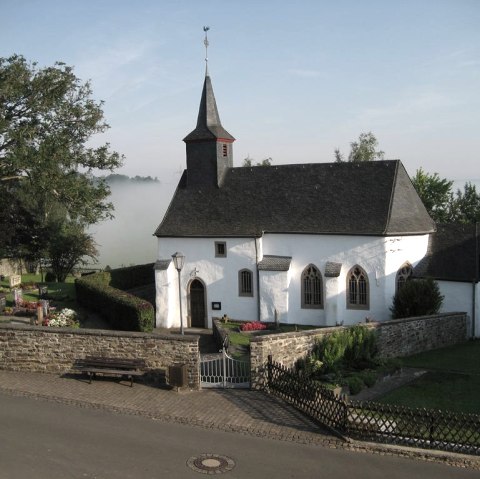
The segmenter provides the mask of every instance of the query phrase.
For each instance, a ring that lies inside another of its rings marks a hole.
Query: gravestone
[[[4,312],[6,305],[6,295],[4,294],[0,294],[0,313]]]
[[[23,301],[23,291],[20,289],[14,289],[13,291],[14,301],[16,306],[20,306]]]
[[[11,275],[9,278],[9,284],[10,288],[13,288],[21,284],[21,275]]]
[[[46,299],[48,294],[48,286],[44,284],[39,284],[38,287],[38,294],[40,299]]]

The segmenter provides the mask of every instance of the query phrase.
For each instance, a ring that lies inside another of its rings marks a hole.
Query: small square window
[[[215,257],[227,257],[226,242],[215,242]]]

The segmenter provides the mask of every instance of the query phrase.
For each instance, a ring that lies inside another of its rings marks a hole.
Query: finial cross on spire
[[[208,74],[208,49],[209,43],[207,33],[209,31],[210,27],[208,26],[204,26],[203,29],[205,33],[204,43],[205,47],[205,53],[206,71],[206,77]]]

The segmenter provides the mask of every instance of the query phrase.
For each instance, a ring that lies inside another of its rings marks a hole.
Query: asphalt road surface
[[[220,478],[266,479],[270,478],[387,479],[407,478],[414,479],[480,478],[479,471],[461,469],[439,464],[394,457],[346,451],[259,438],[238,434],[162,422],[140,417],[115,414],[100,410],[66,405],[44,400],[16,397],[0,394],[0,479],[114,479],[199,478],[207,476],[191,468],[187,463],[192,456],[199,457],[204,465],[212,468],[224,463],[214,458],[205,460],[199,455],[208,454],[222,455],[232,459],[233,469],[213,476]]]

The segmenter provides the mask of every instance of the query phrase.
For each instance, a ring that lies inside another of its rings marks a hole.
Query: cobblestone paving
[[[98,378],[90,384],[81,376],[61,376],[50,374],[0,371],[0,390],[10,394],[38,397],[87,407],[102,408],[120,412],[146,416],[161,420],[177,422],[212,428],[241,432],[287,440],[294,439],[305,443],[338,442],[336,438],[327,435],[313,422],[297,411],[276,398],[272,398],[261,392],[244,390],[174,391],[137,383],[131,388],[128,383],[110,378]]]
[[[139,383],[130,388],[129,382],[123,382],[110,378],[99,378],[90,383],[81,376],[4,371],[0,369],[0,392],[15,396],[23,396],[55,401],[79,407],[103,409],[116,413],[140,415],[163,421],[180,423],[207,428],[211,428],[279,440],[313,444],[333,448],[340,448],[386,455],[393,455],[445,463],[460,467],[480,469],[480,458],[455,454],[349,441],[344,441],[332,435],[302,414],[280,400],[259,391],[239,390],[174,391]]]

